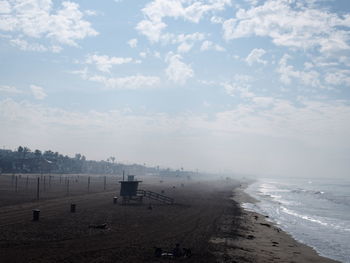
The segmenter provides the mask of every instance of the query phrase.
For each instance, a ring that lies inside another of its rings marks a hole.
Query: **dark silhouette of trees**
[[[10,150],[0,149],[0,172],[7,173],[53,173],[68,174],[73,173],[102,174],[122,174],[124,170],[131,174],[141,175],[150,174],[156,174],[162,176],[194,176],[193,172],[184,171],[182,167],[178,170],[173,170],[169,168],[165,169],[161,169],[159,167],[148,167],[144,164],[127,164],[117,163],[114,156],[109,157],[106,161],[101,161],[87,160],[85,156],[79,153],[72,157],[48,150],[44,151],[36,149],[32,152],[28,147],[20,146],[14,151]]]

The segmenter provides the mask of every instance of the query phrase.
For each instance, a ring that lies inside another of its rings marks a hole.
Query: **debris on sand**
[[[107,229],[107,224],[105,223],[103,224],[91,224],[88,226],[89,228],[98,229]]]
[[[160,247],[154,247],[154,256],[157,257],[172,259],[177,258],[183,257],[184,258],[189,258],[192,256],[192,252],[191,249],[187,248],[180,248],[180,244],[177,243],[172,251],[165,251]]]

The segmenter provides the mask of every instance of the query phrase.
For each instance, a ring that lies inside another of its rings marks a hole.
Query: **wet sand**
[[[113,204],[112,199],[119,190],[64,197],[47,200],[17,204],[0,208],[0,262],[151,262],[315,262],[334,262],[318,256],[314,250],[298,243],[278,228],[265,221],[262,216],[242,210],[238,203],[246,198],[238,188],[240,184],[232,180],[205,182],[170,180],[161,183],[157,180],[145,180],[141,188],[165,194],[175,199],[175,204],[168,205],[145,199],[143,204],[123,205]],[[191,248],[192,257],[175,259],[157,258],[154,254],[154,247],[160,247],[166,251],[172,251],[177,242],[181,248]],[[31,221],[33,208],[41,209],[40,220],[36,222]],[[69,213],[70,203],[75,203],[77,207],[76,213]],[[106,229],[89,228],[89,225],[101,225],[106,224]]]

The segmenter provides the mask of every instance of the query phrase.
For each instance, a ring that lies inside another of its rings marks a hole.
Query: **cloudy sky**
[[[119,161],[210,171],[229,171],[262,175],[347,177],[350,170],[350,2],[346,0],[158,0],[151,1],[139,0],[70,1],[41,0],[0,0],[0,144],[2,148],[14,149],[21,144],[33,149],[52,150],[71,155],[78,152],[86,155],[88,159],[105,159],[113,155]]]

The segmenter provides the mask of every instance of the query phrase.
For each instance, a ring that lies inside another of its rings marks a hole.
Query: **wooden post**
[[[75,213],[76,211],[76,204],[72,203],[70,207],[70,211],[71,213]]]
[[[44,189],[43,189],[45,193],[46,189],[46,176],[43,177],[44,179],[43,178],[44,182],[43,181],[44,185]]]
[[[60,175],[60,185],[62,182],[62,175]]]
[[[67,195],[69,195],[69,178],[67,181]]]
[[[123,169],[123,180],[124,182],[124,177],[125,171]]]
[[[39,200],[40,190],[40,179],[38,176],[37,181],[37,200]]]
[[[15,192],[19,191],[18,190],[18,178],[19,177],[15,176]]]
[[[106,189],[106,176],[104,176],[104,192]]]
[[[26,190],[28,188],[29,180],[29,178],[27,174],[26,181]]]
[[[90,190],[90,175],[88,178],[88,194]]]
[[[33,221],[39,221],[40,210],[36,209],[32,210],[33,212]]]
[[[49,177],[49,189],[51,186],[51,174]]]

